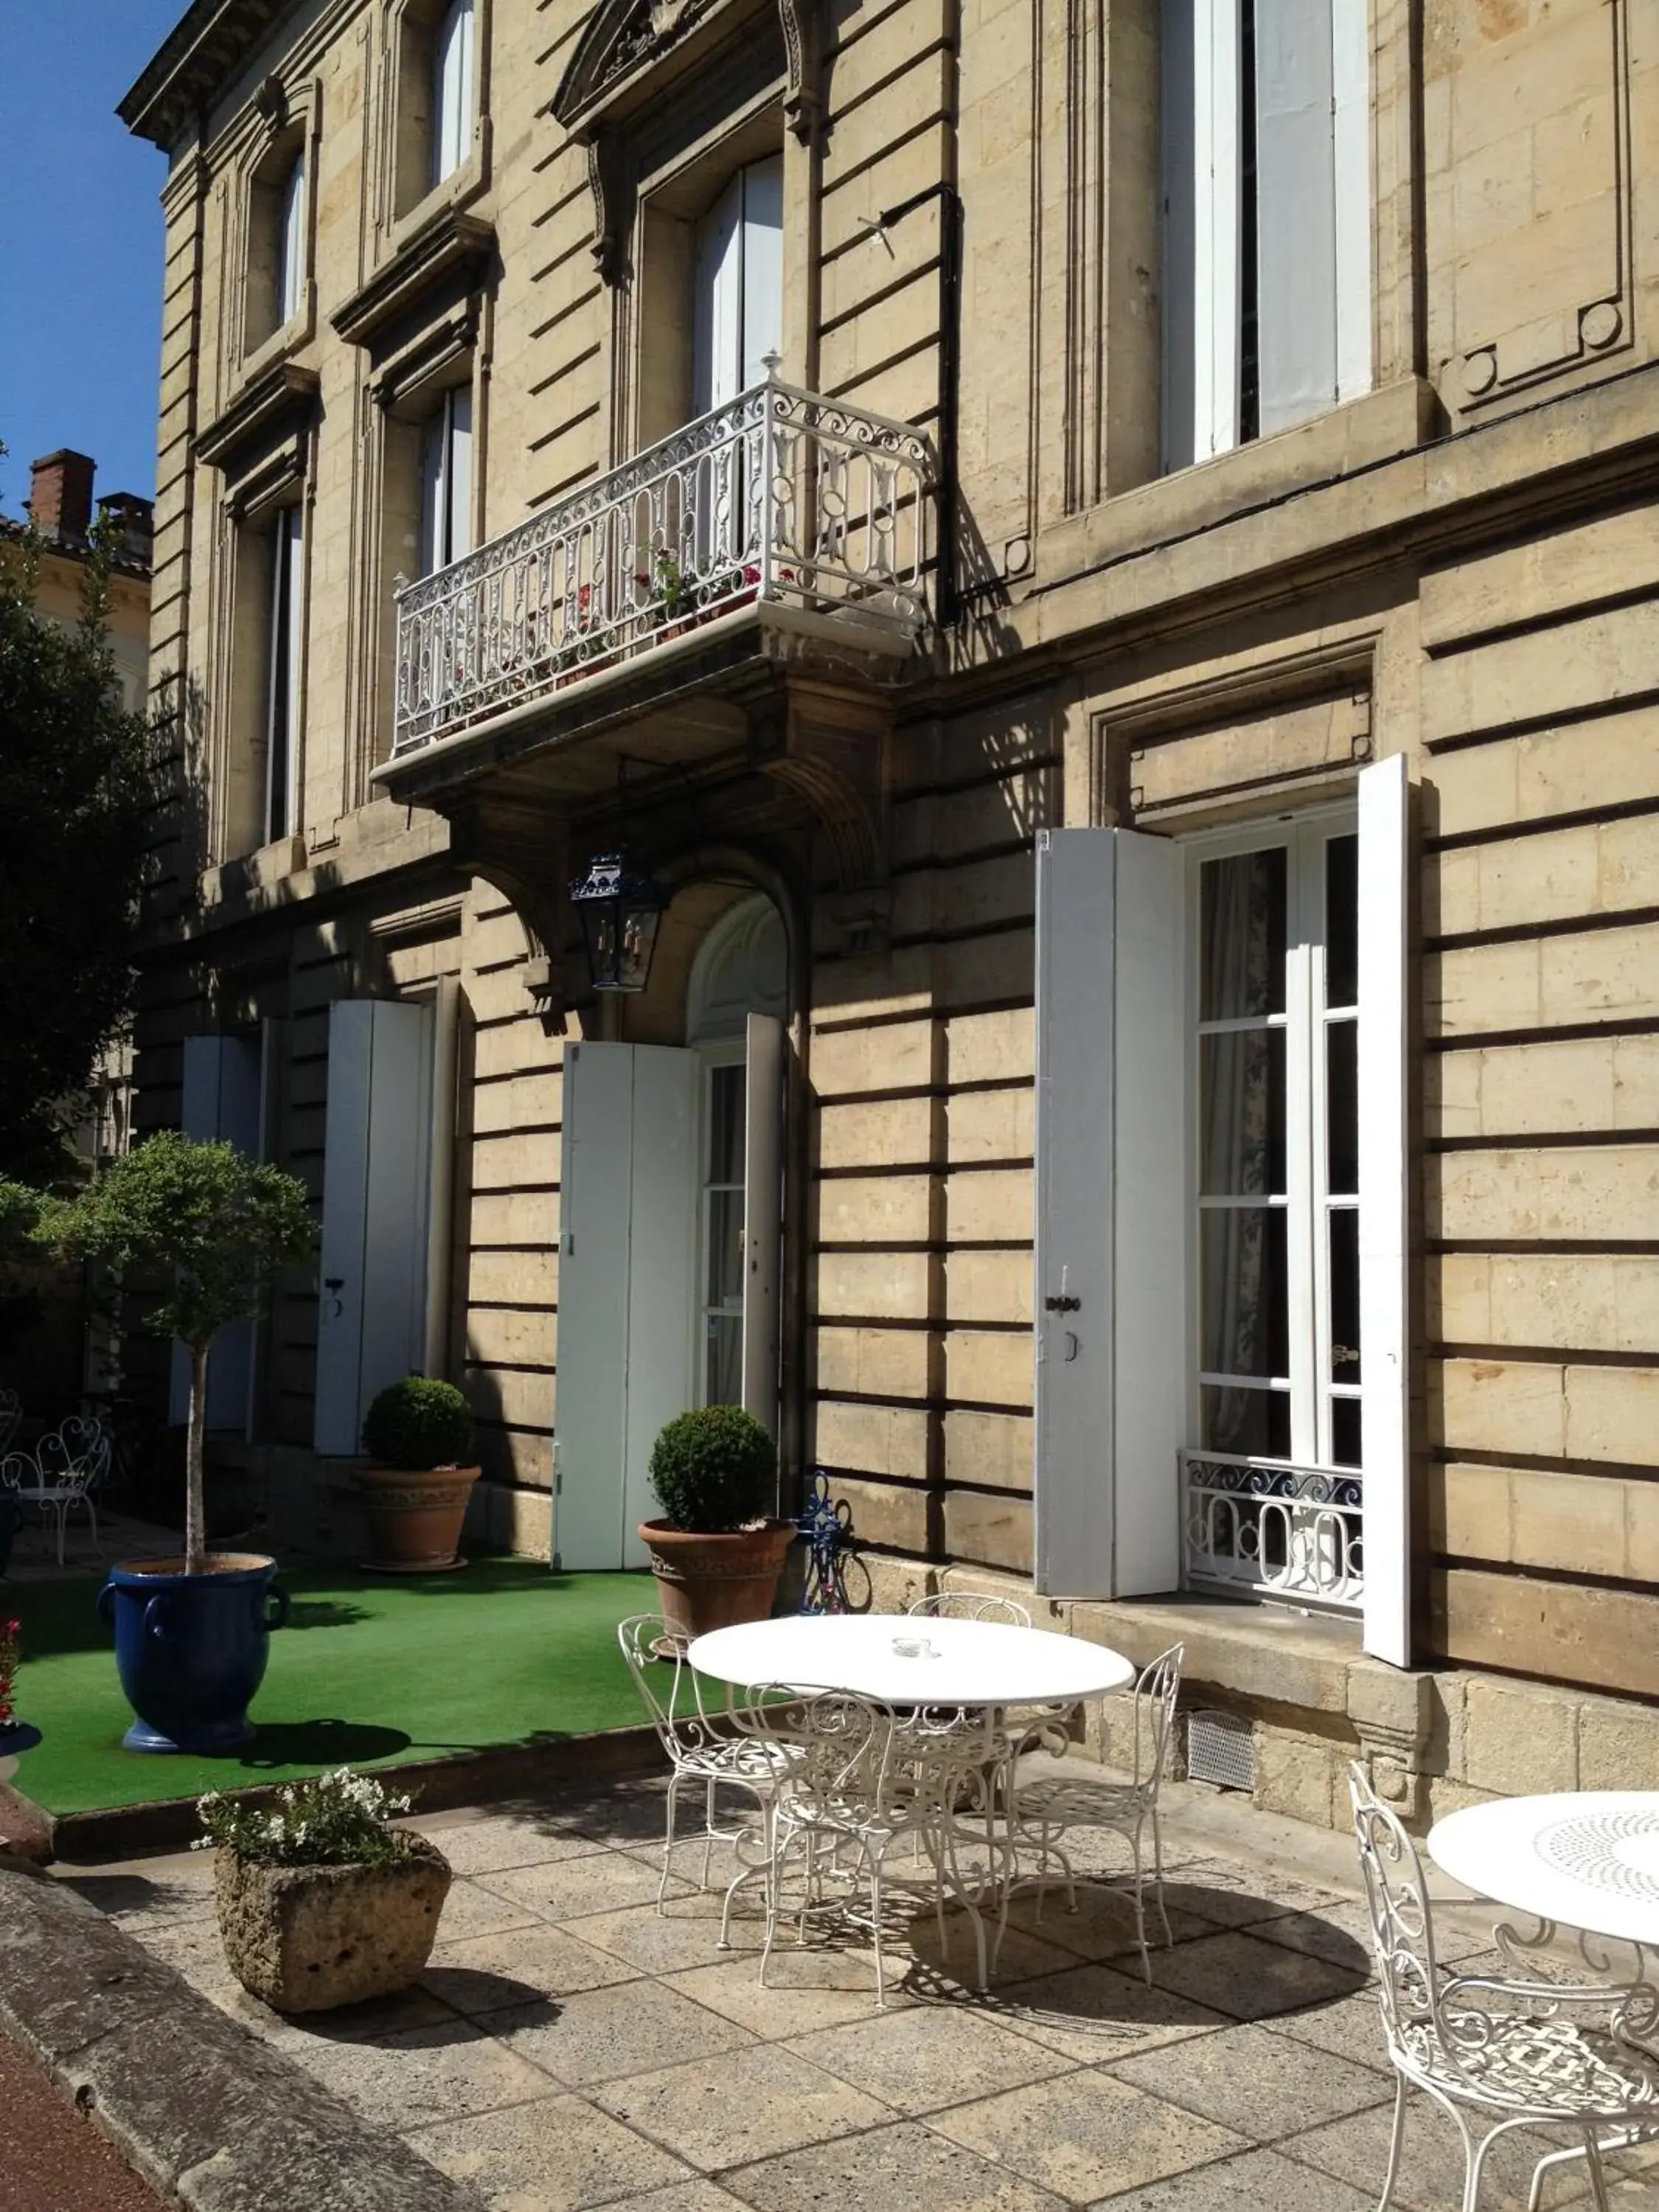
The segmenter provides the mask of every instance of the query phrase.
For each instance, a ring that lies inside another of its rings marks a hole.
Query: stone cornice
[[[212,466],[224,467],[255,437],[276,427],[285,419],[313,408],[320,388],[318,373],[284,360],[243,389],[222,413],[198,434],[196,442],[197,457]]]
[[[397,319],[421,302],[447,278],[481,275],[495,252],[495,235],[491,223],[446,205],[399,246],[390,259],[331,316],[331,328],[349,343],[372,344]]]
[[[236,68],[245,62],[290,4],[290,0],[195,0],[118,105],[117,113],[131,131],[168,152],[189,121],[213,99]]]

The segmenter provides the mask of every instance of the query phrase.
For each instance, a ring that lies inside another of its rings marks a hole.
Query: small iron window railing
[[[1358,1611],[1364,1591],[1363,1479],[1359,1470],[1298,1466],[1285,1461],[1188,1450],[1180,1455],[1186,1579],[1193,1586],[1226,1589],[1331,1610]]]

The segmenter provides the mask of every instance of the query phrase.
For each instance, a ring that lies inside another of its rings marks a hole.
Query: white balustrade
[[[905,653],[925,626],[932,459],[927,439],[909,426],[796,389],[771,377],[455,562],[398,591],[395,752],[401,755],[459,732],[517,702],[547,696],[750,603],[780,604],[849,621]]]
[[[1304,1467],[1285,1461],[1192,1450],[1180,1455],[1187,1579],[1194,1585],[1249,1591],[1311,1607],[1357,1612],[1364,1597],[1363,1479],[1358,1470]]]

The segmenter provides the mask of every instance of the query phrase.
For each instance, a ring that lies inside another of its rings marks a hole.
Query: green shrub
[[[471,1447],[472,1422],[468,1401],[455,1386],[442,1381],[412,1374],[380,1391],[373,1401],[364,1419],[362,1442],[368,1456],[388,1467],[415,1472],[464,1464]]]
[[[653,1445],[649,1470],[652,1485],[670,1525],[683,1530],[708,1533],[734,1530],[766,1517],[772,1510],[775,1493],[776,1452],[773,1440],[761,1423],[741,1407],[712,1406],[684,1413],[665,1425]]]
[[[252,1863],[282,1865],[376,1865],[408,1856],[410,1836],[388,1825],[393,1818],[410,1809],[408,1796],[390,1796],[377,1779],[345,1769],[292,1784],[282,1790],[275,1808],[258,1808],[211,1792],[197,1801],[204,1833],[192,1848],[224,1848]]]

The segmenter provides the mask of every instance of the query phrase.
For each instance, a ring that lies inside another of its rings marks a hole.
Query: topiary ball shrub
[[[367,1455],[382,1465],[416,1473],[465,1464],[471,1448],[473,1417],[462,1391],[447,1382],[412,1374],[381,1390],[372,1402],[363,1422],[362,1442]]]
[[[669,1524],[677,1529],[701,1533],[732,1532],[769,1516],[775,1499],[777,1462],[775,1443],[763,1425],[743,1407],[714,1405],[690,1411],[668,1422],[653,1444],[649,1469],[651,1483]]]

